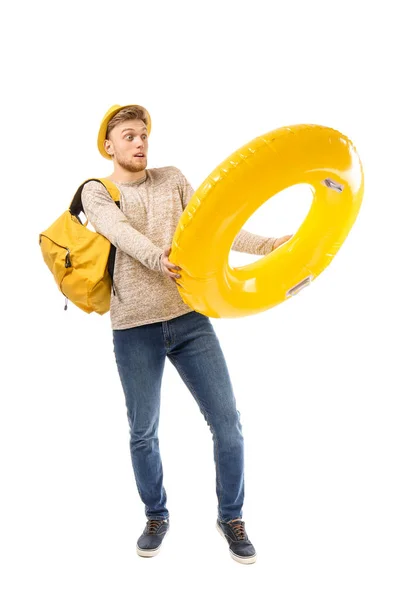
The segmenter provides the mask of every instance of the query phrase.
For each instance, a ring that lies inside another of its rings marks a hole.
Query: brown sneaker
[[[160,550],[163,540],[169,529],[169,519],[163,520],[149,519],[142,534],[138,539],[136,548],[138,556],[147,557],[154,557]]]

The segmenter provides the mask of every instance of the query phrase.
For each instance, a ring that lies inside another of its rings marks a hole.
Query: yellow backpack
[[[116,248],[102,235],[87,228],[88,219],[83,224],[78,216],[83,210],[81,195],[83,186],[89,181],[99,181],[104,185],[119,208],[120,193],[117,187],[110,181],[104,178],[86,180],[79,186],[69,207],[51,226],[39,235],[39,242],[44,260],[54,277],[58,287],[65,297],[65,311],[69,300],[87,313],[95,312],[101,315],[109,311],[111,287],[115,295],[115,289],[113,283],[113,276]]]

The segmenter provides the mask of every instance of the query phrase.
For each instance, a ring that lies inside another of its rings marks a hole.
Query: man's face
[[[112,130],[109,135],[109,141],[106,142],[106,147],[110,152],[116,162],[125,169],[131,172],[138,172],[144,170],[147,165],[148,143],[148,136],[147,127],[141,119],[131,119],[118,124]],[[134,156],[140,153],[143,154],[143,157]]]

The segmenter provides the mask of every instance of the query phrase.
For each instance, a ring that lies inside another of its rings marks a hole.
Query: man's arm
[[[83,208],[86,216],[96,231],[105,237],[117,248],[139,261],[149,269],[162,272],[161,261],[163,250],[155,245],[145,236],[133,227],[131,225],[124,214],[115,203],[104,186],[100,182],[94,181],[90,181],[83,187],[81,196]]]
[[[231,248],[231,250],[258,255],[266,255],[273,251],[273,245],[277,238],[266,237],[249,232],[245,229],[241,229],[235,238]],[[181,196],[183,208],[185,209],[194,193],[193,188],[179,169],[177,169]]]
[[[232,245],[231,250],[257,255],[266,255],[272,252],[273,248],[273,245],[277,238],[266,237],[249,232],[242,228],[237,235]]]

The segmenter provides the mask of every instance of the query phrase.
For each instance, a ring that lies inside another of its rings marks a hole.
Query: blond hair
[[[148,122],[147,113],[144,107],[137,105],[132,105],[122,109],[112,117],[108,123],[106,132],[105,139],[109,139],[110,133],[115,126],[120,123],[128,120],[135,119],[141,119],[145,124],[148,128]]]

